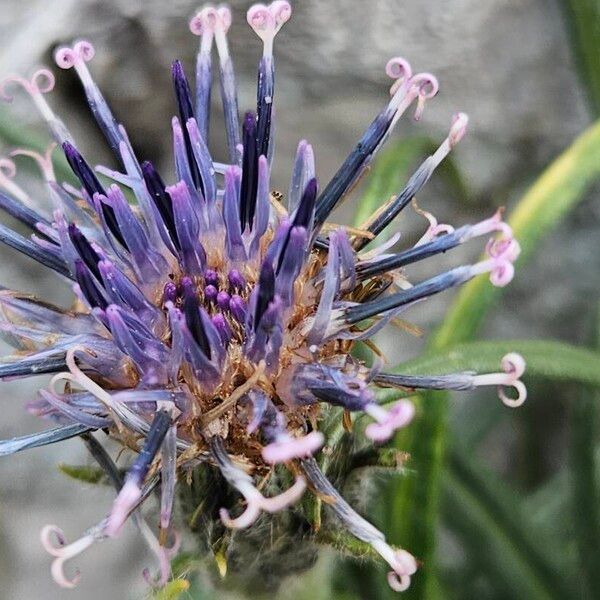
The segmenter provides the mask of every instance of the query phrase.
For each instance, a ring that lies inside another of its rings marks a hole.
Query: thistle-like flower
[[[117,121],[87,68],[95,49],[84,40],[56,51],[57,66],[77,71],[94,117],[120,164],[121,171],[89,166],[64,122],[57,117],[45,98],[55,84],[52,72],[42,68],[28,80],[12,75],[0,85],[0,95],[10,101],[9,86],[20,85],[31,97],[55,140],[46,155],[16,149],[36,160],[47,185],[48,200],[34,201],[14,180],[14,162],[4,158],[0,164],[0,207],[33,231],[29,239],[0,224],[0,240],[56,272],[62,282],[72,286],[76,299],[68,311],[16,291],[0,290],[2,335],[20,351],[0,364],[2,379],[52,373],[50,384],[29,407],[30,412],[56,423],[46,432],[0,442],[1,455],[81,436],[118,491],[106,517],[70,545],[59,528],[50,524],[41,531],[44,547],[55,557],[51,574],[60,585],[74,587],[79,576],[67,578],[63,564],[97,541],[116,536],[130,517],[159,559],[161,584],[170,576],[169,560],[179,545],[172,518],[177,482],[186,487],[198,468],[214,474],[204,493],[221,528],[243,529],[289,506],[302,521],[301,497],[307,492],[323,499],[344,528],[379,554],[390,565],[389,583],[396,591],[407,589],[418,562],[407,550],[390,547],[384,535],[348,505],[327,478],[320,460],[326,436],[319,430],[325,419],[352,426],[350,412],[365,416],[364,436],[382,444],[411,422],[416,409],[406,395],[390,407],[377,403],[376,388],[469,390],[481,385],[497,385],[502,402],[515,407],[525,400],[523,359],[514,353],[504,357],[501,373],[422,376],[383,372],[380,359],[369,366],[351,354],[355,342],[367,340],[413,304],[486,272],[494,286],[509,283],[520,247],[499,212],[482,222],[453,229],[423,211],[430,225],[415,246],[394,252],[399,233],[377,246],[375,240],[416,196],[467,129],[466,114],[455,114],[446,140],[419,167],[403,189],[357,229],[329,224],[327,219],[364,172],[402,115],[416,102],[416,119],[439,88],[435,77],[426,73],[413,74],[407,60],[391,58],[385,71],[394,79],[389,100],[328,184],[319,192],[313,148],[304,140],[299,142],[287,198],[271,190],[269,180],[273,157],[274,37],[292,13],[286,0],[251,7],[246,18],[265,46],[258,67],[257,112],[247,112],[240,124],[234,71],[226,40],[232,17],[228,7],[205,7],[190,21],[191,32],[200,37],[194,97],[180,61],[173,62],[172,75],[178,114],[172,121],[175,178],[169,186],[150,161],[138,161],[124,127]],[[476,237],[488,237],[485,260],[458,267],[421,282],[409,283],[403,267],[449,250]],[[228,157],[216,163],[208,146],[214,44],[217,50]],[[102,432],[138,454],[123,476],[93,433]],[[80,186],[76,188],[55,180],[50,153],[59,144]],[[155,535],[140,513],[143,503],[157,489],[160,497],[159,535]],[[244,499],[229,495],[222,491],[227,484]],[[97,173],[115,182],[105,186]]]

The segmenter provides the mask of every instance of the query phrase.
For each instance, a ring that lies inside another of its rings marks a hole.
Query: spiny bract
[[[196,93],[193,97],[181,62],[172,63],[172,77],[179,116],[172,119],[175,180],[168,186],[150,161],[139,162],[122,124],[118,123],[87,69],[95,49],[84,40],[56,52],[58,67],[76,70],[96,121],[123,170],[89,166],[64,123],[54,113],[44,97],[54,86],[54,76],[47,68],[36,71],[29,81],[14,75],[2,82],[0,93],[9,101],[8,86],[18,84],[28,92],[56,140],[46,155],[18,149],[38,162],[47,185],[49,202],[35,202],[13,180],[14,162],[2,159],[0,206],[34,232],[28,239],[0,224],[1,241],[52,269],[73,289],[77,299],[67,311],[13,290],[0,290],[1,333],[20,352],[0,364],[0,376],[7,379],[49,372],[54,377],[28,410],[57,424],[52,430],[0,442],[2,455],[80,435],[119,492],[107,517],[70,545],[56,525],[42,529],[43,546],[55,557],[51,571],[58,584],[72,588],[80,577],[67,578],[63,563],[103,538],[117,536],[130,515],[160,562],[159,585],[167,581],[178,538],[171,524],[176,482],[205,462],[245,499],[245,508],[235,517],[224,507],[218,513],[224,526],[235,529],[250,527],[263,511],[273,513],[295,504],[307,490],[323,498],[348,531],[374,549],[390,565],[389,584],[396,590],[406,590],[418,561],[406,550],[391,547],[382,534],[348,505],[321,471],[317,458],[325,440],[318,427],[326,414],[350,424],[349,411],[368,415],[365,436],[376,443],[384,442],[413,419],[414,406],[406,397],[385,408],[376,401],[375,387],[469,390],[479,385],[496,385],[505,404],[515,407],[525,399],[523,358],[513,353],[504,357],[501,373],[420,376],[385,373],[378,358],[370,368],[350,354],[355,342],[368,339],[413,304],[486,272],[498,287],[510,282],[519,247],[499,212],[485,221],[455,229],[420,211],[431,223],[415,246],[394,253],[399,233],[380,245],[365,249],[419,192],[437,166],[466,132],[467,115],[455,114],[448,136],[436,152],[422,163],[403,189],[357,229],[329,225],[328,217],[361,176],[402,115],[416,101],[416,119],[439,88],[436,79],[428,73],[413,74],[407,60],[392,58],[385,69],[394,80],[390,99],[325,188],[319,192],[312,146],[299,142],[287,198],[270,190],[269,179],[273,151],[274,37],[292,13],[289,3],[279,0],[269,6],[255,5],[248,12],[247,21],[265,44],[258,68],[257,112],[247,112],[240,125],[234,71],[226,40],[232,14],[226,6],[204,8],[190,21],[191,32],[201,37],[196,68]],[[401,269],[405,266],[446,251],[475,237],[491,235],[483,261],[449,270],[423,282],[411,284]],[[217,50],[228,157],[224,163],[214,161],[208,149],[213,43]],[[91,431],[101,430],[138,454],[124,477]],[[59,184],[54,177],[50,152],[59,143],[81,187]],[[138,508],[155,489],[160,489],[159,537],[155,537]],[[288,489],[265,498],[263,483],[288,469]],[[517,399],[505,395],[504,386],[516,387]],[[95,172],[116,182],[106,188]]]

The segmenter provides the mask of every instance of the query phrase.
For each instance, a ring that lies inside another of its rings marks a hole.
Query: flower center
[[[222,344],[227,348],[231,342],[243,343],[245,340],[244,329],[251,286],[246,279],[238,269],[233,268],[226,272],[220,272],[215,269],[206,269],[202,276],[194,278],[183,276],[178,282],[171,280],[164,285],[163,292],[163,308],[170,304],[185,312],[188,328],[196,340],[201,339],[205,336],[197,330],[204,327],[200,319],[196,318],[194,313],[199,311],[206,314],[217,331]]]

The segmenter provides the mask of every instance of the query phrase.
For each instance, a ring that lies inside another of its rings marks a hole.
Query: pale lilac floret
[[[106,538],[104,530],[105,522],[99,527],[89,530],[89,532],[71,544],[67,544],[64,532],[58,527],[51,525],[47,525],[43,527],[40,533],[41,542],[45,550],[55,558],[52,564],[51,570],[52,576],[61,587],[73,589],[80,580],[80,574],[78,570],[70,580],[64,573],[64,566],[65,562],[79,555],[96,542]],[[54,537],[57,543],[53,543],[52,538]]]
[[[212,81],[212,61],[211,54],[216,26],[219,19],[219,12],[215,7],[207,6],[198,12],[190,21],[190,29],[193,34],[202,37],[197,57],[196,68],[196,112],[198,116],[198,126],[203,138],[208,140],[209,117]]]
[[[427,219],[429,223],[429,226],[424,234],[417,242],[414,246],[420,246],[433,240],[441,235],[453,233],[455,230],[453,226],[443,223],[439,223],[435,216],[431,213],[420,209],[416,209],[418,213]]]
[[[13,96],[7,92],[7,86],[12,83],[18,84],[29,94],[42,117],[46,122],[56,142],[60,144],[71,137],[65,125],[55,114],[46,100],[44,95],[52,91],[55,83],[55,78],[52,72],[45,68],[36,71],[29,80],[16,75],[6,77],[0,84],[0,97],[5,101],[12,102]]]
[[[474,386],[494,385],[498,386],[498,394],[503,403],[510,407],[517,407],[523,404],[527,396],[527,391],[525,386],[520,379],[525,371],[526,364],[522,356],[516,353],[509,353],[502,358],[501,365],[504,373],[498,373],[474,376],[473,381]],[[512,398],[506,395],[505,387],[513,387],[517,393],[517,398]]]
[[[108,520],[105,532],[107,536],[114,537],[119,534],[132,508],[141,499],[141,490],[137,483],[132,480],[125,482],[125,483],[113,505],[112,511]]]
[[[300,476],[291,487],[277,496],[270,498],[265,498],[254,486],[250,480],[242,480],[232,483],[244,497],[247,503],[247,506],[243,513],[237,518],[231,518],[227,509],[221,508],[219,514],[222,522],[228,527],[235,529],[241,529],[246,528],[253,524],[263,511],[273,513],[283,510],[300,499],[306,488],[305,480]]]
[[[399,592],[405,591],[409,588],[411,581],[411,576],[417,571],[417,561],[410,553],[402,549],[393,549],[383,540],[373,540],[372,545],[393,569],[388,575],[387,579],[390,586],[394,591]]]
[[[213,453],[226,480],[241,493],[247,504],[242,514],[236,518],[231,518],[227,509],[221,508],[219,512],[221,519],[226,526],[236,529],[246,528],[252,524],[259,516],[262,511],[272,513],[277,512],[298,501],[306,489],[306,481],[302,476],[297,477],[293,485],[285,491],[275,497],[265,498],[255,486],[250,476],[242,470],[234,465],[224,449],[222,439],[215,435],[211,441]]]
[[[389,440],[396,431],[409,425],[415,414],[414,404],[407,400],[400,400],[389,408],[387,410],[376,404],[368,404],[365,408],[365,413],[372,417],[377,422],[368,424],[365,430],[365,434],[372,440],[380,443]]]
[[[51,142],[48,146],[43,154],[36,151],[24,148],[17,148],[10,153],[11,157],[18,156],[26,156],[32,158],[40,169],[41,172],[44,176],[45,182],[55,182],[56,178],[52,161],[52,154],[57,146],[56,142]]]
[[[305,140],[301,140],[298,145],[295,161],[293,167],[288,196],[288,205],[290,210],[295,210],[300,201],[303,192],[309,180],[315,177],[315,159],[312,146]]]
[[[3,158],[0,161],[0,187],[9,194],[26,206],[33,209],[32,201],[29,195],[17,184],[13,180],[16,174],[16,165],[11,159]]]
[[[291,436],[287,432],[283,432],[277,437],[275,441],[262,448],[262,456],[267,463],[271,464],[284,463],[296,458],[301,458],[313,455],[321,448],[324,442],[324,437],[321,432],[313,431],[306,435],[297,437]]]
[[[525,361],[522,356],[516,353],[509,353],[503,357],[501,363],[503,373],[477,374],[469,371],[451,374],[429,375],[405,375],[398,373],[384,373],[379,371],[373,375],[373,381],[380,385],[388,387],[398,387],[408,389],[471,390],[481,386],[498,386],[498,394],[503,403],[510,407],[520,406],[525,400],[527,395],[526,387],[520,380],[525,371]],[[517,398],[508,397],[505,391],[505,387],[513,387],[517,393]]]

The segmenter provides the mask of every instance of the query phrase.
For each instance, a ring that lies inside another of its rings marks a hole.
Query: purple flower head
[[[387,580],[395,590],[406,590],[418,564],[409,551],[389,546],[384,535],[350,507],[327,478],[319,458],[327,437],[319,430],[325,420],[349,423],[355,414],[354,430],[369,442],[383,443],[412,421],[416,409],[408,398],[386,407],[377,402],[377,388],[469,390],[481,385],[495,385],[504,404],[516,407],[527,395],[521,380],[525,365],[520,355],[508,354],[498,374],[402,375],[368,367],[350,354],[356,341],[368,339],[406,308],[486,272],[493,285],[504,286],[512,279],[519,246],[501,215],[455,229],[418,210],[430,224],[416,245],[393,252],[398,235],[378,246],[376,239],[423,188],[438,165],[466,133],[467,116],[458,112],[441,147],[421,164],[403,187],[357,230],[328,224],[330,215],[362,175],[403,114],[414,104],[416,120],[439,88],[436,78],[426,73],[414,74],[406,60],[394,57],[385,69],[394,80],[391,96],[329,182],[319,186],[314,149],[302,139],[290,171],[289,198],[270,190],[270,167],[274,150],[275,36],[292,14],[288,1],[277,0],[268,6],[254,5],[246,18],[264,44],[259,62],[256,107],[240,119],[234,70],[226,39],[232,18],[228,7],[205,7],[190,21],[191,32],[200,37],[194,88],[180,60],[171,69],[177,114],[172,121],[174,170],[160,173],[150,161],[139,161],[123,125],[117,122],[87,67],[95,51],[85,40],[56,52],[58,67],[76,70],[93,115],[120,168],[94,167],[45,98],[55,84],[51,71],[42,68],[29,81],[13,75],[0,85],[0,96],[9,101],[8,84],[21,86],[30,95],[73,171],[79,187],[57,184],[49,156],[18,149],[37,161],[47,184],[48,204],[37,205],[14,180],[14,164],[6,158],[0,165],[0,207],[31,231],[26,237],[0,224],[0,241],[55,271],[61,284],[73,287],[73,309],[65,310],[16,291],[0,289],[0,326],[4,338],[20,351],[0,364],[1,379],[51,374],[52,380],[28,410],[54,424],[45,432],[0,442],[0,455],[80,436],[118,492],[105,518],[70,545],[59,528],[50,524],[42,532],[43,545],[54,558],[52,576],[61,586],[74,587],[79,577],[67,578],[63,564],[101,539],[116,537],[130,518],[158,558],[161,585],[170,575],[169,560],[180,543],[173,523],[175,494],[201,472],[207,515],[222,528],[244,529],[289,507],[305,533],[311,527],[299,501],[306,492],[326,499],[337,524],[373,548],[392,569]],[[459,266],[422,281],[410,282],[403,268],[484,235],[489,239],[483,261]],[[214,46],[217,54],[228,155],[214,160],[208,147]],[[98,440],[107,435],[137,454],[123,476]],[[158,536],[145,521],[141,509],[157,491],[161,508]],[[115,181],[105,187],[97,172]]]

